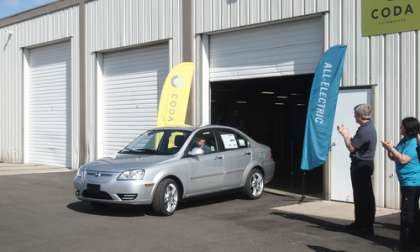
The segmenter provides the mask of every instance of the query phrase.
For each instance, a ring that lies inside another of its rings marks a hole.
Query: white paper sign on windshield
[[[234,134],[223,134],[221,135],[222,139],[225,149],[234,149],[238,148],[237,142],[235,137]]]

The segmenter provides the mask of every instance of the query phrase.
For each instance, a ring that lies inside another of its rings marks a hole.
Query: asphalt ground
[[[398,215],[379,218],[375,226],[375,237],[362,237],[344,232],[342,225],[348,222],[338,220],[314,218],[296,215],[272,214],[270,208],[285,205],[298,203],[299,199],[265,193],[259,200],[251,201],[242,199],[238,193],[231,192],[189,200],[181,204],[176,213],[169,217],[154,216],[147,207],[130,207],[114,206],[101,210],[94,210],[90,205],[77,201],[73,195],[72,180],[73,172],[7,176],[0,176],[0,251],[55,251],[211,251],[315,251],[319,252],[368,251],[391,251],[398,246],[399,219]]]

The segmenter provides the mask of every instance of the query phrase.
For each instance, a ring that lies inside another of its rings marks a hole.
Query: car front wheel
[[[243,189],[244,194],[246,198],[251,199],[251,200],[260,198],[263,192],[264,188],[264,178],[262,172],[259,170],[254,168],[254,170],[253,168],[248,176],[247,180]]]
[[[179,196],[179,192],[177,183],[171,179],[165,179],[160,182],[158,186],[154,195],[153,200],[152,206],[155,213],[159,215],[165,216],[169,216],[173,214],[177,208]]]

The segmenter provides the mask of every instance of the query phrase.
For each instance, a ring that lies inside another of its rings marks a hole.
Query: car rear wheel
[[[262,172],[259,170],[254,168],[254,170],[253,168],[248,176],[247,180],[243,189],[243,192],[246,197],[246,198],[251,199],[251,200],[260,198],[263,193],[264,187],[264,178]]]
[[[158,186],[154,195],[153,200],[152,206],[155,213],[159,215],[165,216],[169,216],[173,214],[177,207],[179,200],[179,195],[178,184],[174,180],[170,179],[165,179],[160,182]]]

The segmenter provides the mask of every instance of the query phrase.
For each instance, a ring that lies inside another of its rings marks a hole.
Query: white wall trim
[[[205,125],[210,124],[211,120],[211,97],[209,75],[210,64],[209,63],[209,35],[201,35],[201,66],[200,70],[201,74],[201,100],[202,104],[201,109],[202,116],[201,125]]]
[[[73,38],[61,42],[65,43],[69,43],[70,47],[70,85],[70,103],[71,122],[70,120],[71,134],[70,138],[71,146],[71,170],[77,170],[80,165],[79,155],[80,149],[80,131],[86,129],[80,129],[80,98],[79,71],[79,54],[78,39]]]
[[[200,32],[196,34],[211,35],[225,33],[242,30],[251,29],[268,26],[273,25],[286,23],[304,20],[316,19],[317,18],[322,17],[329,13],[329,11],[321,11],[323,12],[319,12],[312,14],[298,16],[271,21],[240,26],[232,28],[216,30],[217,31],[201,32]]]
[[[23,163],[27,163],[28,162],[26,152],[27,154],[28,146],[27,140],[29,136],[29,131],[30,127],[29,122],[29,114],[28,116],[29,104],[28,104],[30,89],[30,68],[29,64],[30,58],[29,49],[25,48],[22,48],[21,53],[22,51],[23,65],[23,114],[22,112],[23,120],[23,154],[22,152],[23,158]]]
[[[96,155],[95,159],[103,156],[103,126],[101,122],[103,121],[103,113],[101,108],[103,107],[103,92],[102,94],[103,86],[103,79],[104,74],[103,69],[103,54],[101,53],[96,53],[96,109]]]

